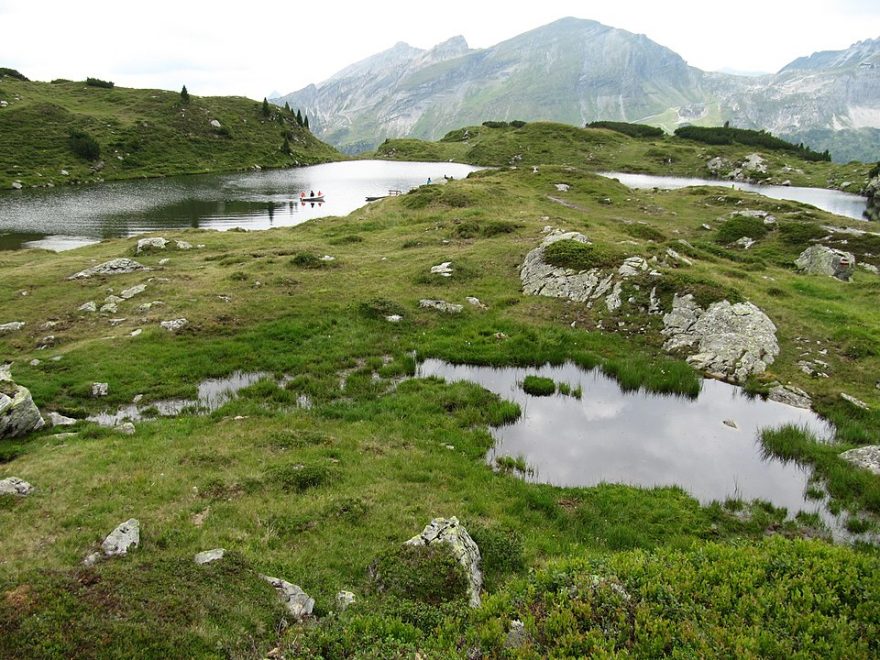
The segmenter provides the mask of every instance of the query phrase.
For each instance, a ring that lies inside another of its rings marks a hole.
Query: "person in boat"
[[[427,185],[431,185],[432,182],[430,177],[428,177],[427,180]]]
[[[310,194],[309,196],[310,198],[314,198],[315,196],[314,190],[310,190]]]

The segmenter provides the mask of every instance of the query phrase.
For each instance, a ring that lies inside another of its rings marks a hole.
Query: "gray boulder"
[[[146,284],[139,284],[124,290],[121,292],[119,297],[124,300],[127,300],[143,292],[146,288]]]
[[[15,321],[2,324],[0,324],[0,334],[4,334],[20,330],[25,324],[25,322],[19,321]]]
[[[806,392],[796,387],[778,385],[771,388],[769,392],[768,398],[773,401],[799,408],[810,409],[812,405],[811,399]]]
[[[136,261],[128,258],[117,258],[87,269],[83,270],[68,277],[67,280],[83,279],[92,277],[98,275],[111,275],[124,274],[137,271],[145,271],[150,269]]]
[[[140,239],[137,241],[136,254],[142,254],[140,253],[156,250],[161,250],[165,248],[169,241],[162,237],[153,237]]]
[[[841,458],[858,467],[868,470],[876,475],[880,475],[880,445],[873,445],[869,446],[864,446],[849,450],[840,454]]]
[[[356,598],[355,594],[349,591],[343,591],[345,590],[337,592],[335,599],[336,606],[339,612],[345,611],[348,607],[356,602]]]
[[[455,314],[460,313],[463,309],[463,305],[446,302],[448,301],[439,300],[421,299],[419,304],[421,308],[432,309],[447,313]]]
[[[296,621],[300,621],[312,613],[315,601],[311,598],[298,586],[278,578],[263,575],[261,577],[273,586],[284,604],[288,612]]]
[[[101,551],[105,557],[122,556],[126,555],[129,550],[139,545],[140,538],[139,521],[135,519],[131,519],[120,524],[106,537],[101,546]]]
[[[160,322],[160,326],[170,332],[175,332],[180,330],[184,328],[188,324],[188,320],[184,318],[176,319],[165,321]]]
[[[742,383],[749,375],[763,373],[779,353],[775,324],[756,306],[749,302],[733,304],[726,300],[714,303],[704,310],[695,302],[692,295],[682,296],[674,295],[672,311],[664,315],[664,328],[661,332],[668,338],[663,348],[668,351],[685,351],[691,354],[686,360],[692,365],[713,375]]]
[[[109,383],[93,382],[91,390],[91,395],[93,398],[104,397],[108,395],[109,391]]]
[[[455,516],[448,519],[442,518],[433,519],[424,529],[421,533],[408,540],[405,544],[417,546],[422,545],[427,546],[438,543],[444,543],[450,546],[455,557],[465,570],[469,584],[468,591],[471,607],[479,607],[482,584],[481,560],[479,548]]]
[[[32,493],[34,488],[31,484],[17,477],[9,477],[0,480],[0,496],[6,495],[21,496],[26,496]]]
[[[855,269],[856,261],[852,253],[827,247],[822,245],[813,245],[803,251],[794,263],[799,270],[807,274],[816,274],[834,277],[843,281],[849,281]]]
[[[52,411],[54,412],[49,412],[47,416],[50,424],[54,427],[55,426],[69,426],[73,425],[77,423],[76,419],[67,417],[59,413]]]
[[[201,552],[195,555],[194,560],[197,565],[202,565],[222,559],[226,551],[222,548],[213,549]]]
[[[20,437],[43,427],[45,423],[27,388],[17,384],[11,378],[8,365],[0,365],[0,439]]]

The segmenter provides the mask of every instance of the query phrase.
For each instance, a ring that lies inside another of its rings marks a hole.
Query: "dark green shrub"
[[[291,259],[290,263],[295,266],[308,269],[316,269],[321,268],[326,264],[321,259],[312,253],[302,252],[296,255]]]
[[[396,315],[404,315],[404,307],[397,302],[382,298],[375,298],[370,300],[362,302],[358,304],[358,313],[365,318],[384,320],[387,316]]]
[[[17,79],[21,81],[27,82],[30,80],[18,71],[14,69],[5,67],[0,67],[0,78],[5,76]]]
[[[69,134],[68,143],[69,147],[74,154],[84,159],[91,161],[97,160],[100,156],[100,146],[93,136],[82,130],[72,129]]]
[[[661,128],[640,124],[622,122],[606,121],[595,121],[586,125],[586,128],[594,128],[611,130],[620,133],[636,138],[644,138],[648,137],[652,138],[661,137],[665,134]]]
[[[505,128],[509,126],[508,122],[502,121],[486,121],[481,124],[488,128]]]
[[[328,242],[332,245],[340,245],[360,243],[364,241],[363,237],[357,234],[348,234],[346,235],[331,239]]]
[[[702,127],[687,125],[674,130],[677,137],[714,145],[722,145],[739,144],[751,146],[759,146],[767,149],[790,152],[805,160],[816,161],[830,161],[831,157],[828,151],[819,153],[801,144],[796,145],[776,137],[764,130],[758,131],[747,129],[731,128],[727,126],[721,127]]]
[[[372,585],[377,592],[387,596],[434,605],[462,600],[467,597],[468,581],[463,568],[455,558],[449,545],[444,543],[437,543],[429,546],[420,546],[403,545],[382,555],[373,562],[371,569]]]
[[[628,235],[638,239],[655,241],[659,243],[665,240],[666,236],[661,232],[650,225],[641,223],[633,223],[631,224],[625,224],[621,225],[621,229]]]
[[[622,256],[610,248],[592,243],[583,243],[573,240],[560,240],[544,248],[544,261],[552,265],[580,271],[595,268],[605,268],[618,266]]]
[[[270,470],[270,477],[285,491],[301,493],[324,484],[330,479],[331,472],[328,467],[321,465],[309,465],[291,464],[275,467]]]
[[[522,573],[526,567],[522,538],[516,530],[470,525],[467,529],[480,550],[482,568],[484,576],[484,586],[489,592],[496,588],[503,577],[513,574]]]
[[[527,122],[520,120],[514,120],[510,122],[509,121],[510,126],[516,128],[520,128],[524,127],[527,123]]]
[[[728,219],[716,230],[715,239],[717,243],[726,245],[734,242],[743,237],[748,237],[755,240],[763,238],[769,231],[762,218],[739,215],[734,215]]]
[[[86,80],[86,85],[89,86],[101,88],[113,88],[115,84],[111,81],[106,81],[96,78],[88,77]]]
[[[821,238],[828,233],[819,226],[811,223],[797,222],[781,222],[778,227],[780,240],[787,245],[805,248],[810,241]]]
[[[525,392],[534,396],[548,396],[554,394],[556,390],[556,384],[552,379],[533,375],[528,375],[523,379],[522,388]]]

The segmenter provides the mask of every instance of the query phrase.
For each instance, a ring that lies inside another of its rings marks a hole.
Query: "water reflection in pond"
[[[763,454],[758,430],[784,424],[804,425],[826,441],[833,430],[813,412],[746,396],[739,388],[714,380],[704,380],[701,393],[696,399],[640,392],[623,392],[616,381],[595,370],[584,370],[573,364],[532,368],[492,368],[450,364],[431,359],[418,366],[418,377],[439,376],[448,381],[472,381],[504,398],[518,402],[524,414],[516,423],[492,430],[497,442],[486,458],[493,463],[496,456],[522,456],[534,472],[528,479],[561,486],[593,486],[606,481],[647,487],[679,485],[703,503],[730,498],[761,499],[788,510],[791,515],[799,511],[818,512],[830,526],[836,523],[821,503],[804,498],[811,471]],[[532,396],[522,391],[521,382],[531,373],[582,389],[582,399],[558,394],[545,397]],[[723,423],[734,422],[736,429]]]
[[[771,185],[696,178],[661,176],[614,172],[608,172],[601,175],[618,180],[627,187],[639,189],[676,189],[695,186],[711,186],[731,188],[760,194],[774,199],[795,201],[811,205],[828,212],[860,220],[866,220],[867,198],[855,194],[834,190],[819,188]]]

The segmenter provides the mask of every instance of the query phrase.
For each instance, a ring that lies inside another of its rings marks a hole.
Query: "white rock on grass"
[[[90,313],[97,312],[97,306],[95,301],[89,301],[78,307],[78,311],[88,312]]]
[[[298,586],[278,578],[263,575],[261,577],[273,586],[288,612],[296,621],[300,621],[312,613],[315,601],[311,598]]]
[[[192,244],[186,241],[180,240],[176,240],[175,245],[178,250],[189,250],[193,248]]]
[[[849,450],[840,454],[841,458],[858,467],[868,470],[876,475],[880,475],[880,445],[873,445],[869,446],[864,446]]]
[[[832,248],[822,245],[813,245],[802,252],[794,263],[801,272],[808,274],[816,274],[834,277],[843,281],[849,281],[855,269],[856,261],[852,253]]]
[[[744,382],[749,375],[763,373],[774,361],[779,352],[775,326],[766,314],[751,302],[732,304],[727,300],[714,303],[704,310],[695,302],[692,295],[680,296],[676,294],[673,299],[673,310],[663,316],[664,328],[661,333],[668,337],[663,349],[670,351],[684,350],[691,354],[686,360],[695,367],[736,382]]]
[[[188,320],[184,318],[176,319],[165,321],[160,322],[160,326],[165,329],[171,332],[175,332],[180,330],[189,324]]]
[[[124,290],[120,294],[120,299],[127,300],[143,292],[146,288],[146,284],[139,284]]]
[[[101,550],[105,557],[123,556],[127,554],[129,550],[139,545],[140,537],[140,530],[139,521],[135,519],[129,519],[129,520],[117,526],[105,539],[102,543]]]
[[[111,275],[124,274],[139,271],[146,271],[151,269],[132,259],[126,258],[117,258],[78,272],[68,277],[67,280],[83,279],[92,277],[98,275]]]
[[[841,398],[848,402],[852,405],[862,410],[868,411],[870,408],[868,404],[850,395],[845,393],[840,393]]]
[[[109,391],[109,383],[93,382],[91,389],[91,395],[93,398],[104,397],[108,395]]]
[[[811,397],[803,390],[792,386],[786,386],[778,385],[771,388],[769,392],[768,398],[773,401],[799,408],[810,409],[812,405]]]
[[[431,267],[430,272],[432,274],[438,274],[444,277],[451,277],[453,273],[452,262],[442,262],[441,264]]]
[[[195,555],[194,562],[199,565],[203,565],[215,561],[222,559],[226,551],[222,548],[213,549],[201,552]]]
[[[73,418],[67,417],[58,413],[53,411],[48,413],[47,417],[51,426],[70,426],[76,424],[77,420]]]
[[[44,427],[45,423],[27,388],[17,384],[12,380],[9,365],[0,365],[0,439],[20,437]]]
[[[455,314],[460,313],[463,309],[463,305],[451,303],[441,300],[420,299],[420,308],[433,309],[447,313]]]
[[[155,250],[164,250],[169,241],[162,237],[153,237],[151,238],[144,238],[138,240],[136,248],[136,254],[140,254],[144,252]]]
[[[2,324],[0,324],[0,334],[4,334],[17,331],[25,326],[25,322],[19,321],[15,321]]]
[[[386,321],[390,322],[391,323],[398,323],[402,320],[402,316],[397,314],[393,314],[385,317]]]
[[[440,543],[448,544],[451,548],[453,555],[466,572],[469,584],[468,591],[471,607],[479,607],[482,584],[481,560],[479,548],[455,516],[448,518],[435,518],[427,525],[422,532],[407,541],[406,545],[418,546],[422,545],[427,546]]]
[[[34,491],[34,487],[29,483],[17,477],[10,477],[0,480],[0,496],[4,495],[21,496],[26,496],[30,494]]]
[[[114,427],[114,430],[118,433],[130,436],[136,434],[136,429],[135,425],[131,422],[125,422]]]
[[[352,592],[343,590],[338,592],[335,597],[335,601],[338,612],[344,612],[348,607],[356,602],[356,595]]]

